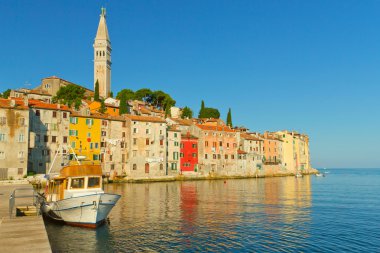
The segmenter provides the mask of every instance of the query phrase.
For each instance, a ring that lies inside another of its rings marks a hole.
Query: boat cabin
[[[100,165],[71,165],[62,168],[58,177],[56,177],[49,181],[47,186],[46,193],[46,197],[47,201],[55,201],[64,199],[92,194],[100,192],[103,192],[102,187],[102,170]]]

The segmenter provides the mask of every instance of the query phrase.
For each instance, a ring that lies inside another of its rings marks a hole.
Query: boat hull
[[[105,220],[121,196],[116,194],[96,193],[96,194],[74,197],[52,202],[43,203],[42,208],[43,213],[50,217],[54,219],[63,221],[69,225],[77,226],[88,227],[94,228],[104,223]]]

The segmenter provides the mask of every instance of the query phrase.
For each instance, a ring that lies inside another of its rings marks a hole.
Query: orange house
[[[117,106],[105,103],[106,109],[105,115],[106,114],[107,114],[111,116],[119,116],[119,107]],[[94,101],[90,103],[89,106],[91,113],[99,113],[99,110],[101,106],[101,103],[97,101]]]
[[[281,163],[281,150],[280,144],[281,140],[274,134],[266,132],[265,132],[263,136],[262,136],[264,140],[263,147],[263,151],[265,160],[264,163],[267,164],[277,164]]]

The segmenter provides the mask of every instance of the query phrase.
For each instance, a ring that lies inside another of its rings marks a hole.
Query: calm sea
[[[303,178],[288,177],[278,178],[202,181],[134,184],[111,184],[106,186],[106,191],[121,194],[122,197],[110,214],[109,223],[95,230],[65,226],[46,222],[46,226],[53,251],[58,252],[139,252],[144,251],[177,252],[181,251],[192,252],[236,252],[240,251],[253,252],[380,252],[380,169],[330,169],[326,177],[307,176]]]

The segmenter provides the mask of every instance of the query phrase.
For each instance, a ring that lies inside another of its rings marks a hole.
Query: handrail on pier
[[[15,207],[15,203],[16,199],[19,199],[24,198],[22,199],[28,198],[32,198],[32,205],[37,207],[37,215],[41,214],[40,213],[40,204],[38,200],[38,196],[37,192],[33,189],[29,188],[15,188],[9,198],[9,217],[12,218],[14,209]],[[19,195],[20,194],[16,194],[16,192],[24,192],[23,194]],[[27,191],[32,192],[32,194],[29,194],[25,193]]]

